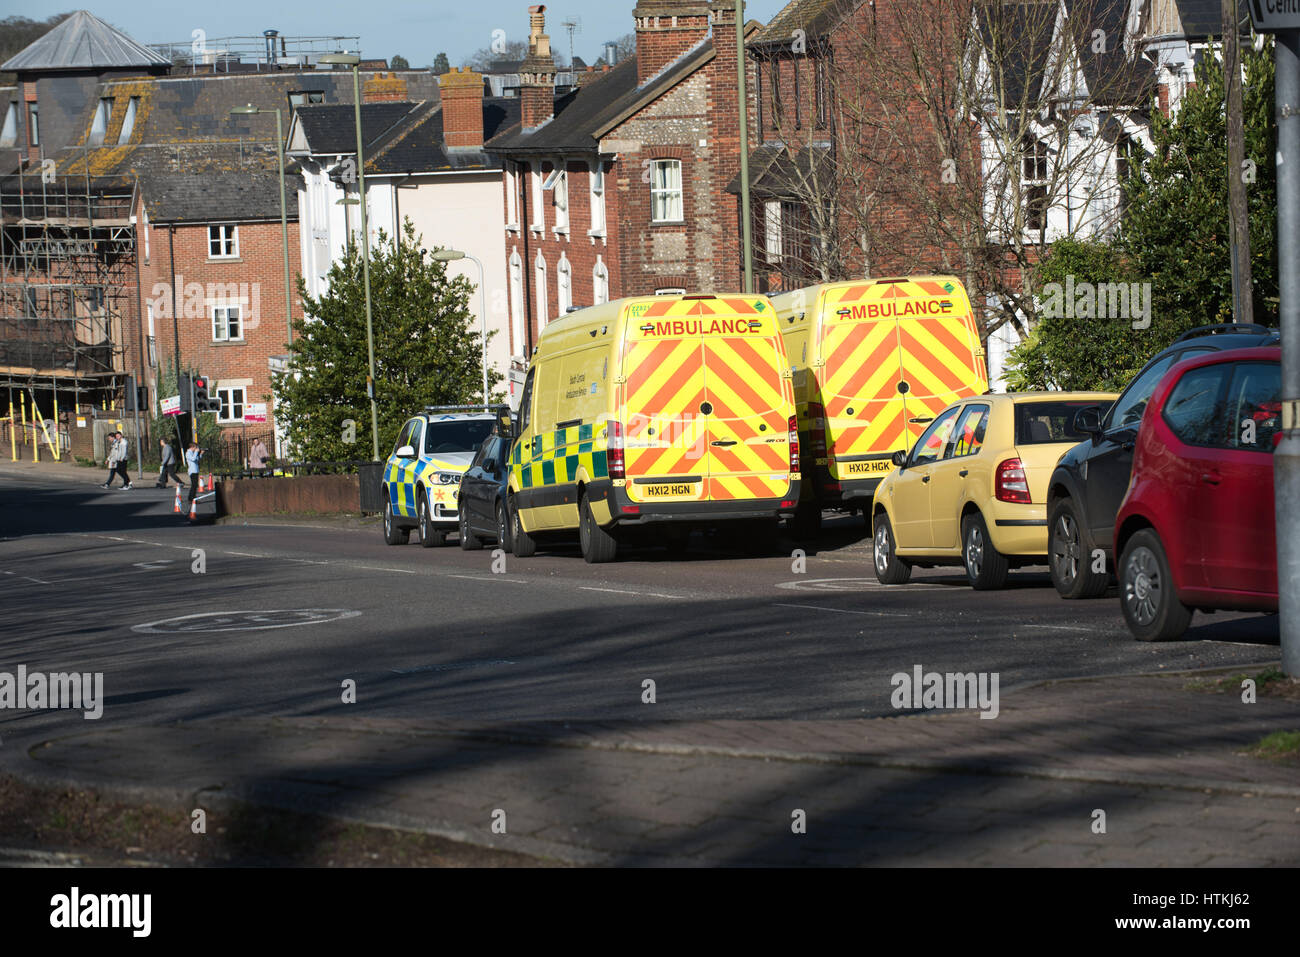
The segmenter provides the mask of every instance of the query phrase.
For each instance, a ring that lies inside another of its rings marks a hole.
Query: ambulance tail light
[[[800,459],[800,451],[797,416],[791,415],[788,419],[788,435],[790,470],[793,474],[801,472]]]
[[[608,476],[612,479],[625,479],[625,466],[623,436],[622,426],[620,422],[610,420],[607,427],[607,468]]]
[[[1031,499],[1026,474],[1019,457],[1002,461],[997,467],[995,477],[995,496],[998,501],[1023,504],[1031,504]]]

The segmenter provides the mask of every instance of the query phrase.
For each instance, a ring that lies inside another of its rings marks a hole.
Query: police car
[[[495,415],[479,406],[438,406],[428,408],[405,423],[400,431],[392,454],[385,464],[382,481],[385,500],[384,537],[388,545],[406,544],[412,528],[418,528],[423,547],[441,546],[458,522],[458,490],[463,475],[483,441],[494,430]]]

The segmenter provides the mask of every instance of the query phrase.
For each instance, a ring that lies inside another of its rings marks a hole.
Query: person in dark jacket
[[[174,448],[165,438],[160,438],[160,446],[161,462],[159,478],[154,487],[161,488],[166,488],[170,479],[175,481],[177,487],[183,487],[184,483],[178,473],[178,463]]]

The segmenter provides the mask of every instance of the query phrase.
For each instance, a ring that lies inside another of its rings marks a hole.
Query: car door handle
[[[716,440],[709,443],[713,446],[718,447],[731,447],[739,443],[735,440],[726,439],[722,440]]]
[[[931,479],[931,476],[927,474],[922,476],[922,483],[929,483]]]
[[[1213,485],[1219,485],[1221,481],[1221,476],[1214,473],[1202,473],[1201,480],[1206,483]]]
[[[960,477],[964,478],[968,476],[970,470],[966,469],[962,469],[958,473]]]

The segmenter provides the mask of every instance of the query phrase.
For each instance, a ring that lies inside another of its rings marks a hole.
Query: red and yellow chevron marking
[[[625,457],[628,479],[699,475],[703,480],[685,500],[739,499],[781,497],[789,490],[788,417],[794,409],[791,385],[781,374],[787,360],[770,303],[759,309],[764,300],[728,296],[720,299],[696,300],[672,299],[629,305],[623,360],[625,379],[620,396],[627,423]],[[648,328],[653,320],[715,317],[726,331],[708,333],[712,325],[692,324],[688,331],[666,331],[663,325]],[[638,501],[641,487],[629,481],[628,496]],[[739,327],[728,321],[742,317],[747,321]],[[713,446],[713,441],[732,441],[735,445]],[[706,401],[712,408],[707,416],[700,411]],[[763,325],[749,327],[751,317]]]
[[[982,393],[986,388],[986,374],[965,291],[952,277],[917,278],[842,284],[827,289],[828,310],[824,320],[820,388],[826,415],[830,470],[838,477],[835,457],[880,454],[910,446],[927,423],[910,424],[909,418],[929,418],[958,398]],[[899,393],[899,381],[907,382],[908,392]]]

